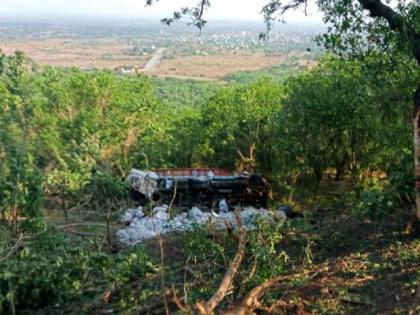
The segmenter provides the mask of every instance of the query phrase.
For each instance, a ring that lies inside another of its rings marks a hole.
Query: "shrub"
[[[384,190],[378,187],[373,187],[363,190],[360,194],[360,199],[353,207],[353,213],[357,216],[363,218],[378,219],[383,217],[390,213],[393,204],[389,197],[387,197]]]
[[[98,250],[93,241],[86,243],[68,237],[51,230],[44,233],[37,239],[22,249],[17,256],[0,262],[0,313],[12,313],[27,309],[33,311],[49,306],[86,298],[91,299],[95,296],[102,293],[113,283],[120,288],[134,279],[143,277],[147,274],[157,272],[155,265],[140,247],[134,247],[115,256],[108,255]]]
[[[284,231],[284,226],[282,225],[272,224],[262,221],[257,224],[257,230],[248,232],[248,240],[249,240],[247,248],[248,256],[252,258],[249,264],[246,263],[243,265],[251,268],[255,265],[255,272],[250,280],[249,278],[247,284],[251,288],[259,284],[268,279],[278,276],[284,272],[286,263],[288,259],[288,255],[283,251],[279,250],[282,237],[282,231]]]

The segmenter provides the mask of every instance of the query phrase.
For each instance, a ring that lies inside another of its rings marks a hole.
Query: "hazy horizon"
[[[137,19],[139,18],[159,21],[160,19],[171,15],[173,11],[185,6],[191,6],[196,4],[198,0],[182,0],[174,2],[169,0],[161,0],[155,3],[150,7],[145,7],[145,0],[75,0],[71,1],[67,0],[15,0],[12,1],[0,3],[0,16],[5,17],[13,17],[46,19],[63,18],[98,18]],[[263,23],[263,18],[260,12],[266,0],[243,1],[237,0],[224,1],[220,0],[213,0],[211,8],[205,13],[205,17],[209,22],[214,21],[236,21],[240,22],[249,21]],[[289,23],[308,24],[322,24],[322,16],[315,6],[308,9],[309,15],[307,16],[300,10],[288,12],[285,16],[285,20]]]
[[[9,14],[0,12],[0,24],[9,23],[18,23],[31,24],[38,23],[65,24],[80,23],[78,24],[114,23],[131,25],[142,24],[160,25],[165,26],[160,20],[166,16],[149,17],[147,16],[140,16],[108,15],[85,15],[81,14],[67,15],[44,15],[38,14],[34,15],[21,13],[19,14],[9,13]],[[214,26],[221,26],[225,25],[232,26],[240,26],[265,27],[263,19],[257,20],[237,20],[220,18],[220,19],[216,18],[209,20],[204,29]],[[278,22],[275,26],[275,28],[279,28],[291,26],[311,27],[313,26],[324,27],[325,23],[314,21],[294,21],[286,20],[285,23]],[[183,23],[176,23],[172,26],[185,27],[192,27]]]

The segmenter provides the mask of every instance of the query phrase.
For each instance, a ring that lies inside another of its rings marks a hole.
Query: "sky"
[[[0,0],[0,14],[7,15],[44,16],[54,17],[55,16],[102,16],[160,18],[170,16],[173,11],[184,6],[193,6],[199,1],[195,0],[160,0],[156,2],[150,8],[145,6],[145,0]],[[206,13],[207,20],[237,20],[262,21],[262,17],[259,13],[264,4],[269,0],[211,0],[211,7]],[[300,10],[294,12],[290,12],[285,16],[286,22],[316,23],[321,23],[321,15],[315,7],[309,7],[307,16]]]

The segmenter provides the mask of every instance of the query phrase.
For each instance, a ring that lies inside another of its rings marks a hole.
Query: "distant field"
[[[284,27],[272,33],[269,42],[258,42],[259,26],[240,24],[231,25],[227,24],[215,25],[206,29],[201,37],[191,28],[181,26],[165,27],[160,24],[153,24],[122,20],[112,21],[79,21],[75,20],[61,21],[10,21],[0,21],[0,49],[7,54],[11,54],[18,50],[22,51],[29,57],[39,64],[66,67],[78,67],[82,69],[119,69],[124,73],[145,72],[153,76],[200,80],[220,80],[234,73],[262,71],[289,64],[291,59],[299,61],[299,66],[309,66],[321,52],[312,41],[318,30],[306,27]]]
[[[83,69],[92,68],[99,68],[112,69],[122,66],[132,66],[142,68],[150,57],[136,55],[132,56],[127,53],[133,47],[115,39],[78,40],[72,39],[47,39],[45,40],[36,40],[14,41],[0,42],[0,48],[7,54],[12,54],[15,50],[20,50],[39,64],[68,67],[79,67]]]
[[[252,71],[270,67],[281,63],[285,61],[287,57],[281,56],[266,56],[259,54],[231,54],[227,55],[195,56],[182,56],[164,60],[157,68],[155,72],[156,76],[182,76],[203,78],[221,78],[231,73],[239,71]]]
[[[93,41],[82,41],[70,39],[49,39],[47,40],[17,41],[4,43],[0,43],[3,51],[7,54],[11,54],[16,50],[21,50],[39,64],[68,67],[79,67],[83,69],[94,68],[101,68],[112,69],[123,66],[131,66],[141,70],[152,55],[141,56],[128,54],[133,48],[130,44],[125,44],[115,39],[97,39]],[[150,74],[165,77],[177,77],[217,79],[238,71],[253,71],[271,67],[285,61],[287,56],[266,56],[262,54],[252,54],[241,52],[237,54],[227,54],[204,56],[177,56],[173,58],[163,60]]]
[[[152,58],[152,54],[146,55],[131,55],[132,45],[113,39],[78,40],[70,39],[49,39],[43,40],[0,42],[1,49],[7,54],[12,54],[15,50],[20,50],[39,64],[66,67],[78,67],[82,69],[96,68],[101,69],[113,69],[125,66],[133,67],[141,71],[146,63]],[[225,76],[239,71],[254,71],[269,68],[286,62],[290,54],[267,56],[261,53],[253,54],[242,51],[237,53],[204,56],[200,55],[188,56],[177,56],[163,59],[150,74],[154,76],[208,80],[220,79]]]

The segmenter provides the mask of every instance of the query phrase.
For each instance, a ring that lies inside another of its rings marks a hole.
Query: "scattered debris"
[[[212,224],[216,229],[225,229],[227,223],[235,229],[237,228],[237,221],[235,217],[235,212],[223,212],[221,211],[217,214],[211,212],[203,211],[197,207],[191,208],[188,212],[184,212],[171,219],[168,213],[169,206],[164,205],[153,208],[151,216],[145,215],[142,207],[127,210],[122,217],[122,222],[127,226],[117,231],[116,234],[120,242],[126,245],[133,245],[144,240],[175,231],[188,231],[193,229],[198,226],[202,226],[208,224]],[[244,228],[248,230],[255,229],[255,224],[257,220],[263,220],[269,222],[277,222],[281,224],[286,220],[286,214],[282,211],[270,211],[262,208],[258,209],[251,207],[244,207],[240,213],[242,223]]]

